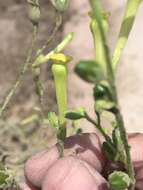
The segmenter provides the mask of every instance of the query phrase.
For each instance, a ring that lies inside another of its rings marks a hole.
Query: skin
[[[47,190],[67,190],[71,189],[76,190],[109,190],[107,182],[103,176],[103,172],[107,169],[107,165],[110,170],[112,166],[106,158],[101,149],[101,141],[99,137],[95,134],[91,133],[91,134],[85,133],[87,134],[78,135],[67,138],[65,145],[64,157],[59,159],[59,148],[57,144],[49,149],[34,156],[27,161],[25,165],[25,173],[26,183],[22,185],[22,189],[27,190],[40,190],[38,189]],[[132,160],[134,164],[135,168],[137,184],[136,185],[137,190],[141,190],[143,186],[143,134],[133,134],[129,136],[129,143],[131,146],[131,152]]]

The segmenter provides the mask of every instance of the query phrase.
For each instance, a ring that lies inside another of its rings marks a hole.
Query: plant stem
[[[134,23],[140,3],[143,1],[140,0],[128,0],[126,5],[123,21],[121,25],[121,27],[118,39],[116,45],[112,60],[113,68],[115,71],[117,67],[117,65],[121,56],[121,54],[125,46],[128,39]]]
[[[100,34],[100,38],[101,42],[99,43],[101,43],[103,48],[102,49],[102,56],[104,56],[106,67],[106,73],[110,84],[112,87],[114,79],[114,75],[112,67],[112,63],[110,57],[108,46],[106,40],[105,32],[104,29],[102,19],[103,19],[101,14],[102,12],[102,10],[98,0],[90,0],[90,2],[92,9],[93,19],[95,19],[97,23]],[[95,37],[96,39],[96,36]]]
[[[122,140],[123,140],[125,152],[126,152],[126,168],[128,172],[128,174],[131,180],[132,185],[131,186],[131,190],[134,190],[135,188],[135,182],[136,182],[135,178],[135,174],[133,164],[131,158],[130,151],[130,147],[128,143],[128,139],[125,127],[124,128],[124,124],[122,116],[119,110],[118,113],[116,115],[116,119],[118,122],[120,132]]]
[[[36,54],[36,58],[38,58],[39,55],[43,53],[43,52],[47,47],[49,44],[54,38],[58,30],[62,23],[62,17],[61,13],[58,12],[58,14],[56,18],[56,24],[51,35],[49,37],[46,42],[41,49],[38,50]]]
[[[18,78],[7,95],[4,100],[0,109],[0,118],[8,105],[11,99],[15,93],[21,82],[25,73],[27,70],[32,59],[32,56],[36,40],[36,39],[38,28],[35,24],[33,27],[32,37],[31,46],[30,46],[26,60],[21,70],[20,74]]]
[[[33,79],[35,83],[35,87],[36,95],[37,93],[39,100],[40,105],[41,103],[41,107],[43,107],[43,100],[44,90],[44,86],[41,80],[40,81],[41,69],[40,67],[35,67],[37,68],[32,67],[32,69]],[[54,38],[58,30],[62,23],[62,17],[61,13],[60,13],[56,11],[57,15],[56,16],[56,21],[55,26],[52,33],[48,38],[46,42],[42,47],[41,49],[37,50],[34,60],[37,58],[38,58],[38,56],[44,52],[44,51],[48,46]]]
[[[98,118],[98,122],[94,121],[86,112],[85,117],[86,119],[96,127],[103,136],[105,139],[105,140],[109,141],[110,137],[106,134],[104,130],[101,126],[100,120]],[[98,116],[97,115],[97,117],[98,117]]]
[[[119,107],[118,102],[117,92],[116,90],[114,73],[112,67],[112,62],[109,54],[109,50],[106,41],[105,32],[104,34],[103,26],[101,20],[102,20],[101,15],[101,10],[100,5],[98,0],[90,0],[90,2],[94,16],[98,23],[99,28],[101,35],[101,39],[104,46],[104,54],[106,62],[107,72],[107,78],[111,86],[112,92],[112,97],[114,101],[117,106],[117,108]],[[125,128],[122,116],[119,109],[118,108],[118,112],[116,114],[116,119],[118,123],[120,133],[124,146],[124,148],[126,153],[127,161],[127,166],[126,164],[127,171],[132,182],[131,189],[134,190],[135,184],[135,176],[133,166],[133,164],[131,160],[130,149],[128,143],[127,133]],[[129,0],[131,1],[133,0]]]
[[[106,62],[104,54],[104,44],[101,42],[103,42],[101,33],[100,32],[99,28],[98,23],[95,18],[91,20],[90,28],[93,36],[94,42],[94,46],[96,50],[96,62],[102,67],[103,73],[106,76],[107,73],[105,72],[107,71],[106,66]],[[102,18],[102,22],[104,27],[104,32],[107,33],[108,31],[108,24],[105,18],[104,21]]]
[[[53,55],[53,54],[61,52],[67,45],[68,44],[72,41],[74,34],[75,33],[69,33],[63,40],[55,49],[51,51],[46,55],[45,56],[42,54],[38,57],[32,65],[32,67],[37,67],[47,62],[48,61],[49,61],[51,55]]]

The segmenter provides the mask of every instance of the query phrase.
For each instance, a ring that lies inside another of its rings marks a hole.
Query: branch
[[[8,94],[5,98],[0,109],[0,117],[2,117],[2,115],[9,103],[11,99],[15,93],[21,82],[25,73],[27,70],[32,59],[32,56],[36,40],[37,33],[37,29],[38,29],[36,25],[34,25],[33,28],[32,39],[30,47],[28,53],[26,60],[21,70],[20,74],[18,78],[12,87]]]
[[[109,141],[110,138],[105,132],[101,125],[100,118],[98,114],[97,115],[97,121],[98,122],[94,121],[86,112],[85,117],[87,120],[88,121],[94,125],[99,131],[103,136],[105,139],[105,140]]]
[[[44,54],[39,55],[39,56],[32,65],[32,67],[38,67],[43,64],[47,62],[53,54],[58,53],[59,53],[64,50],[65,47],[72,41],[74,34],[75,33],[69,33],[63,40],[54,50],[50,51],[47,55],[42,55]]]
[[[58,30],[62,23],[62,17],[61,13],[58,13],[56,19],[56,24],[51,35],[50,36],[47,40],[46,42],[41,49],[38,50],[36,54],[36,59],[40,54],[44,53],[43,52],[51,42],[54,38]]]

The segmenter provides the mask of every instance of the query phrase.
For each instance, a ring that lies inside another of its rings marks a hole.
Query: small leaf
[[[76,134],[79,135],[83,133],[83,130],[80,128],[79,128],[76,130]]]
[[[62,127],[64,126],[60,127],[59,128],[59,129],[57,133],[57,139],[61,140],[63,143],[65,141],[66,135],[66,127]]]
[[[113,144],[110,142],[103,142],[103,143],[102,147],[105,154],[109,160],[114,161],[115,161],[116,153],[116,149],[115,149]]]
[[[104,80],[102,81],[98,84],[95,86],[94,90],[94,94],[95,100],[100,99],[108,100],[112,101],[112,93],[109,83],[106,81]]]
[[[49,112],[48,115],[48,119],[51,126],[51,127],[56,128],[58,129],[59,127],[59,121],[57,116],[55,112]]]
[[[76,120],[83,118],[85,118],[85,113],[86,113],[84,109],[82,108],[79,109],[74,111],[70,111],[66,112],[65,116],[67,119]]]
[[[8,176],[10,175],[6,174],[5,170],[0,170],[0,188],[1,188],[6,184],[6,180],[10,177]]]
[[[77,65],[76,64],[75,71],[78,75],[80,77],[84,80],[88,82],[95,83],[101,80],[102,78],[103,80],[103,76],[100,65],[94,61],[92,60],[82,60],[84,61],[80,61]]]
[[[113,102],[106,100],[99,100],[95,101],[95,110],[99,113],[103,112],[104,110],[114,112],[115,109],[116,111],[116,104]]]
[[[111,88],[108,82],[104,80],[100,81],[95,87],[94,90],[95,106],[96,111],[101,113],[103,111],[110,111],[112,113],[116,113],[117,111],[117,107],[115,103],[114,102]]]
[[[130,177],[124,172],[118,171],[117,171],[113,172],[113,173],[109,175],[108,179],[111,189],[116,190],[123,190],[127,189],[130,185],[131,181]]]

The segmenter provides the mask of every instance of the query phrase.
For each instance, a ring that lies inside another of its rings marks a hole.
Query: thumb
[[[81,160],[70,156],[71,157],[67,157],[57,160],[54,165],[51,166],[47,172],[42,184],[42,190],[67,190],[71,189],[78,190],[108,190],[107,183],[105,179],[92,167],[84,161]]]

